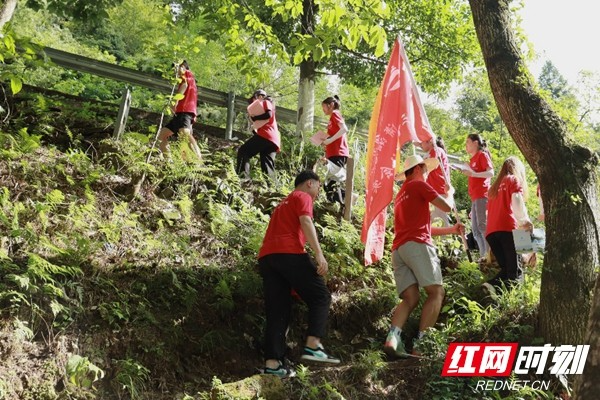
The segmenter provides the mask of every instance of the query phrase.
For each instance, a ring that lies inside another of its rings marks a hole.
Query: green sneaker
[[[401,339],[400,335],[393,331],[389,331],[388,335],[384,344],[383,351],[389,356],[394,358],[401,357],[406,357],[407,355],[404,345]]]
[[[278,376],[280,378],[291,378],[296,376],[296,372],[292,368],[286,367],[281,364],[280,364],[278,368],[274,369],[266,367],[259,370],[261,374]]]
[[[340,359],[327,354],[324,350],[323,346],[320,343],[316,349],[305,346],[302,356],[300,358],[305,361],[309,361],[321,363],[334,364],[340,364]]]

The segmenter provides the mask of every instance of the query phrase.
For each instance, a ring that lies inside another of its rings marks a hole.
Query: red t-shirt
[[[523,188],[516,178],[512,175],[507,175],[502,180],[499,186],[496,198],[489,198],[487,206],[487,219],[486,236],[492,233],[501,231],[506,232],[512,232],[512,230],[517,228],[518,224],[511,206],[512,196],[513,193],[523,193]]]
[[[313,218],[313,199],[308,193],[300,191],[294,191],[277,206],[272,215],[261,247],[259,253],[258,258],[274,253],[283,254],[299,254],[306,253],[305,249],[306,239],[300,225],[300,217],[305,215]]]
[[[342,135],[342,136],[326,146],[326,158],[337,156],[349,156],[348,146],[346,136],[346,134]],[[327,128],[327,133],[330,137],[335,135],[341,128],[344,123],[344,120],[339,110],[334,110],[331,115]]]
[[[182,80],[179,87],[184,84],[184,79],[187,84],[187,87],[184,93],[184,97],[176,103],[175,113],[191,113],[195,115],[197,114],[197,88],[195,79],[193,74],[190,70],[186,70],[181,78]]]
[[[280,150],[280,134],[278,130],[277,122],[275,116],[275,107],[272,102],[268,100],[263,100],[263,107],[266,112],[270,110],[271,112],[271,116],[267,123],[257,130],[257,134],[262,137],[274,143],[277,147],[277,152],[281,151]]]
[[[439,147],[435,146],[429,152],[429,158],[436,158],[440,161],[440,165],[432,171],[429,171],[426,182],[439,194],[442,195],[446,194],[446,176],[449,180],[450,176],[450,172],[449,168],[448,159],[445,151]]]
[[[437,192],[426,182],[417,180],[407,180],[402,186],[394,201],[394,226],[395,236],[392,246],[392,250],[396,249],[406,242],[411,241],[433,245],[431,237],[431,225],[429,207],[429,203],[438,196]]]
[[[488,191],[491,183],[491,178],[479,178],[468,176],[468,189],[469,195],[472,201],[483,198],[487,198]],[[470,166],[473,171],[478,172],[483,172],[493,168],[492,162],[488,153],[484,151],[478,151],[470,160]]]

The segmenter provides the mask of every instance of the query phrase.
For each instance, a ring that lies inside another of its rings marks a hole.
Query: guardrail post
[[[121,103],[119,109],[117,118],[114,129],[113,136],[115,139],[119,140],[125,129],[126,124],[130,108],[131,102],[131,94],[130,90],[127,86],[123,92]]]
[[[350,221],[352,213],[352,205],[353,195],[353,179],[355,166],[354,163],[354,158],[348,156],[346,167],[346,182],[345,189],[344,210],[344,214],[343,218],[348,221]]]
[[[227,115],[225,135],[225,140],[232,140],[233,125],[235,117],[234,102],[235,104],[235,94],[230,91],[227,95]]]

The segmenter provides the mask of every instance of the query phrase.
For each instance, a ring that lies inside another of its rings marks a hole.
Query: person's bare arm
[[[184,94],[188,87],[188,84],[186,80],[184,78],[178,89],[178,93],[182,95]]]
[[[439,236],[453,234],[460,235],[464,234],[464,225],[461,223],[456,223],[455,225],[446,227],[431,227],[432,231],[431,232],[433,236]]]
[[[307,215],[299,216],[301,228],[309,245],[313,251],[315,255],[315,259],[317,263],[317,273],[320,275],[325,275],[328,271],[328,264],[324,257],[322,250],[319,243],[316,231],[312,218]]]
[[[480,172],[476,172],[471,169],[464,169],[466,170],[461,170],[464,175],[479,178],[492,178],[494,175],[494,170],[492,169]]]
[[[344,134],[348,132],[348,129],[345,123],[343,123],[339,130],[335,134],[323,141],[322,145],[327,145],[342,137]]]
[[[436,198],[431,201],[431,203],[442,211],[447,213],[451,211],[451,207],[449,203],[442,197],[441,196],[437,196]]]

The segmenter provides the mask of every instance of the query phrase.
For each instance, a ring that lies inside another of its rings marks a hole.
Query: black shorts
[[[171,120],[165,127],[174,133],[174,137],[177,138],[179,130],[183,128],[188,128],[191,134],[193,132],[192,125],[195,115],[192,113],[176,113]]]

